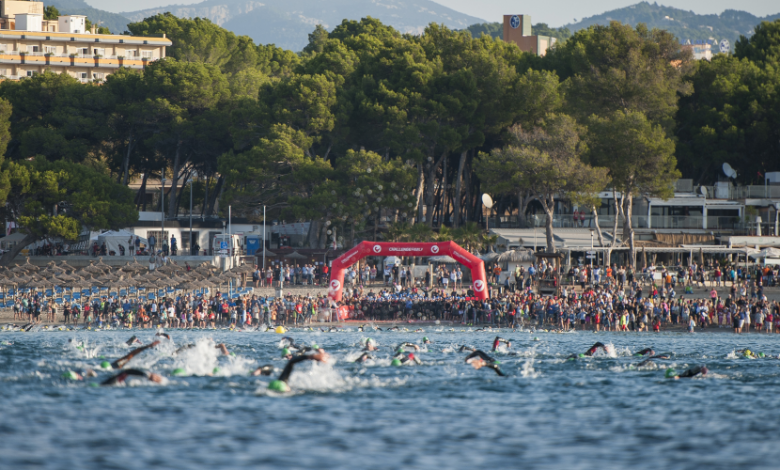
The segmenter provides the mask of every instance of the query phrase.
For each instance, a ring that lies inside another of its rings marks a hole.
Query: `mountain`
[[[641,22],[652,28],[664,29],[677,36],[682,43],[686,40],[728,39],[733,44],[741,35],[748,36],[752,35],[755,27],[762,21],[771,21],[780,18],[780,13],[763,17],[758,17],[748,12],[736,10],[727,10],[720,14],[700,15],[693,12],[646,2],[642,2],[634,5],[586,18],[578,22],[564,26],[573,32],[596,24],[605,25],[614,20],[634,26]]]
[[[111,32],[120,34],[126,30],[126,26],[130,21],[125,17],[121,15],[94,8],[89,5],[83,0],[45,0],[45,6],[55,6],[62,15],[74,14],[87,16],[89,20],[102,26],[108,27]]]
[[[257,44],[272,44],[299,52],[308,42],[308,35],[318,23],[331,30],[345,19],[356,20],[369,16],[376,18],[402,32],[420,34],[430,22],[441,23],[453,29],[462,29],[484,20],[460,13],[429,0],[331,0],[327,1],[313,0],[207,0],[193,5],[174,5],[125,13],[122,15],[135,22],[159,13],[170,12],[178,17],[205,18],[237,34],[250,36]]]

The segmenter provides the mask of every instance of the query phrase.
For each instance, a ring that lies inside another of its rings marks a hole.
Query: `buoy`
[[[277,326],[274,331],[278,334],[282,334],[286,333],[286,329],[282,326]]]
[[[273,380],[268,384],[268,389],[276,392],[285,393],[290,391],[290,388],[288,384],[280,380]]]

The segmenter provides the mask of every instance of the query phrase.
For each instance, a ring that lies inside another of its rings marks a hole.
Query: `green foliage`
[[[702,61],[688,79],[696,93],[682,98],[677,116],[678,126],[677,154],[683,174],[704,183],[714,180],[720,173],[722,163],[727,162],[737,170],[741,182],[763,184],[763,172],[777,170],[777,156],[780,152],[780,116],[777,112],[780,107],[780,45],[780,19],[772,23],[765,23],[756,28],[756,34],[739,42],[734,56],[718,56],[710,62]]]
[[[178,18],[169,13],[155,15],[140,22],[128,24],[128,29],[136,36],[165,34],[174,44],[167,48],[166,56],[185,62],[202,62],[214,65],[227,74],[235,74],[243,70],[252,69],[274,77],[288,75],[299,59],[294,53],[280,49],[272,45],[266,46],[255,45],[249,37],[237,35],[216,25],[207,19],[199,18],[192,19]]]
[[[57,20],[60,15],[60,14],[59,10],[54,6],[50,5],[44,8],[44,20]]]
[[[479,38],[483,34],[491,37],[495,39],[503,39],[503,23],[497,22],[492,23],[482,23],[472,25],[465,29],[475,38]],[[532,34],[557,38],[559,41],[563,41],[571,37],[571,32],[567,27],[555,28],[550,27],[545,23],[538,23],[532,26]]]
[[[1,185],[6,196],[6,203],[2,214],[9,220],[17,220],[23,231],[37,238],[52,237],[62,237],[69,240],[76,240],[83,226],[91,230],[123,228],[133,224],[139,217],[132,203],[132,194],[129,189],[110,180],[107,175],[81,164],[63,161],[50,162],[43,157],[35,157],[32,161],[8,162],[3,166]]]
[[[636,29],[613,21],[609,26],[594,26],[578,32],[568,41],[548,53],[544,60],[566,81],[567,100],[577,118],[582,121],[592,114],[608,115],[618,110],[640,111],[654,122],[662,124],[667,130],[671,130],[679,96],[689,91],[682,79],[683,73],[692,66],[689,52],[681,52],[678,41],[666,31],[649,30],[640,24]]]

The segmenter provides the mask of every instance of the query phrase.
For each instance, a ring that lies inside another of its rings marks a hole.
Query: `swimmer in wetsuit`
[[[428,337],[423,337],[422,342],[424,344],[431,344],[431,342]]]
[[[375,342],[372,338],[368,338],[363,349],[365,351],[374,351],[378,350],[378,347],[377,347]]]
[[[465,358],[465,362],[471,365],[477,370],[486,367],[492,369],[500,376],[506,376],[501,370],[499,366],[500,362],[480,350],[475,350]]]
[[[164,381],[163,377],[157,374],[137,369],[129,369],[124,371],[103,381],[100,385],[105,386],[116,385],[124,383],[128,378],[134,376],[143,377],[152,382],[161,383]]]
[[[470,351],[477,351],[475,350],[477,349],[472,346],[465,345],[460,347],[459,352]]]
[[[369,360],[373,360],[374,358],[368,352],[364,352],[362,355],[353,361],[355,363],[361,363],[365,362]]]
[[[157,337],[163,337],[167,339],[172,341],[172,337],[169,334],[165,333],[158,333],[154,335]]]
[[[749,349],[745,349],[741,350],[738,350],[734,352],[742,354],[745,358],[753,359],[760,358],[764,358],[765,354],[762,352],[756,353],[754,352]]]
[[[422,361],[412,353],[405,354],[407,353],[399,352],[401,353],[396,354],[391,362],[391,366],[399,366],[411,363],[414,363],[419,365],[422,364]]]
[[[296,356],[289,360],[278,379],[270,382],[267,389],[279,392],[288,392],[291,390],[288,383],[289,378],[295,365],[300,362],[307,360],[315,360],[321,362],[328,362],[329,356],[323,349],[318,349],[315,354],[303,355]]]
[[[708,372],[706,365],[702,365],[691,368],[680,374],[678,374],[672,369],[667,369],[665,374],[667,378],[672,378],[676,380],[682,378],[692,378],[700,375],[705,376]]]
[[[492,348],[493,351],[496,351],[501,342],[505,343],[507,348],[511,348],[511,342],[508,340],[501,338],[497,336],[494,340]]]
[[[131,346],[135,344],[142,344],[142,342],[134,335],[125,343],[129,346]]]
[[[405,347],[414,349],[415,351],[419,351],[420,347],[414,343],[404,342],[399,345],[397,349],[398,352],[404,352]]]
[[[661,354],[655,355],[645,359],[636,365],[636,367],[641,367],[654,362],[654,360],[658,359],[667,360],[671,358],[671,354],[669,353],[663,353]]]
[[[111,366],[116,369],[120,369],[124,367],[130,360],[138,354],[159,344],[161,341],[155,341],[148,345],[135,349],[125,356],[111,363]]]
[[[180,352],[191,349],[196,347],[196,344],[192,343],[188,344],[178,348],[174,353],[174,355],[178,355]],[[215,345],[215,349],[220,349],[224,356],[225,355],[230,355],[229,352],[223,342]]]
[[[272,374],[274,370],[274,366],[272,365],[265,365],[258,367],[254,372],[253,370],[252,376],[256,376],[261,375],[268,376]]]
[[[573,354],[568,357],[567,356],[567,360],[590,356],[592,356],[597,350],[601,349],[606,351],[606,347],[602,342],[597,342],[589,349],[585,353],[577,354]]]
[[[650,348],[646,348],[634,354],[634,356],[651,356],[655,354],[654,350]]]

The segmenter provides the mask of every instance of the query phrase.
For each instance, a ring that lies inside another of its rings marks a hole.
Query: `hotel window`
[[[93,79],[97,80],[101,80],[104,78],[104,74],[102,73],[93,73]]]
[[[105,56],[105,49],[103,48],[94,48],[93,51],[94,55],[97,56]]]
[[[55,46],[44,46],[44,52],[47,53],[52,54],[56,54],[57,52],[57,47]]]
[[[151,59],[153,58],[153,51],[142,51],[142,58]]]
[[[85,72],[83,72],[79,74],[79,75],[81,79],[87,79],[89,78],[89,74]]]

